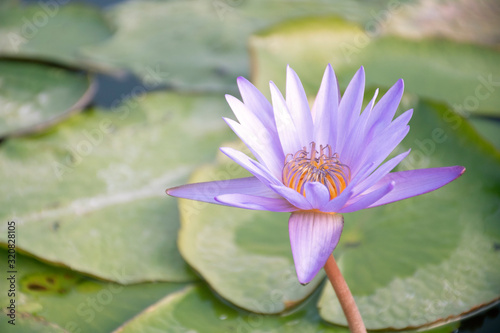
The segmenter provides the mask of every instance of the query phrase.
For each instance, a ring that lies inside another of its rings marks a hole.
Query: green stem
[[[327,275],[332,285],[346,317],[350,331],[353,333],[366,333],[366,329],[361,316],[349,288],[338,267],[333,255],[331,255],[328,259],[324,267]]]

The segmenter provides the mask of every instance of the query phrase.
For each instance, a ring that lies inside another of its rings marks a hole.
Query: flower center
[[[350,170],[347,165],[341,164],[336,153],[332,153],[332,148],[328,145],[324,146],[320,145],[319,153],[316,149],[316,143],[312,141],[310,152],[304,147],[293,155],[289,153],[285,158],[285,163],[282,174],[282,178],[284,185],[295,190],[299,193],[305,196],[305,185],[309,182],[319,182],[326,186],[330,195],[330,200],[338,196],[346,187],[350,180]]]

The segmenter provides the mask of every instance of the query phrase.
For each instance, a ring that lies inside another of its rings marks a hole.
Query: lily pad
[[[253,68],[253,82],[263,91],[268,91],[268,83],[271,79],[280,87],[284,87],[286,65],[290,64],[300,76],[308,95],[315,96],[326,63],[331,63],[339,78],[339,85],[344,89],[354,73],[362,64],[366,70],[367,86],[380,87],[390,87],[400,78],[404,78],[406,91],[423,97],[447,102],[461,115],[480,114],[500,117],[500,96],[497,92],[500,86],[500,67],[495,64],[500,63],[500,51],[491,48],[469,44],[462,44],[448,40],[424,39],[419,41],[389,36],[372,39],[358,24],[346,22],[337,18],[326,17],[302,19],[289,21],[251,37],[250,44]]]
[[[179,248],[183,257],[208,283],[222,297],[241,308],[258,313],[279,313],[297,305],[314,291],[325,275],[322,271],[308,286],[303,286],[298,282],[291,252],[288,233],[288,221],[289,213],[277,213],[245,210],[181,199],[179,206],[181,221],[181,229],[179,233]],[[239,165],[228,161],[227,157],[219,156],[219,163],[202,167],[195,171],[188,182],[197,182],[244,177],[249,175]]]
[[[195,278],[177,250],[177,234],[179,223],[176,201],[166,199],[165,189],[179,183],[186,182],[189,174],[196,166],[212,159],[219,145],[231,135],[220,117],[230,110],[220,95],[184,95],[168,93],[158,93],[138,97],[111,110],[96,110],[75,116],[49,133],[35,137],[6,140],[0,148],[0,172],[2,180],[0,213],[1,219],[15,221],[20,234],[18,248],[42,259],[64,265],[81,272],[121,283],[135,283],[145,281],[187,281]],[[7,243],[7,233],[1,232],[0,243]],[[5,231],[6,223],[0,227]]]
[[[413,128],[398,149],[402,151],[413,148],[409,157],[399,166],[399,170],[455,165],[463,165],[468,169],[461,178],[434,192],[393,204],[346,215],[344,233],[336,251],[339,258],[339,265],[351,289],[368,329],[400,329],[439,324],[460,319],[482,307],[490,305],[500,299],[500,250],[500,226],[498,222],[500,215],[500,154],[495,148],[480,137],[467,122],[446,106],[422,100],[415,105],[415,113],[409,125]],[[319,304],[321,317],[335,324],[346,324],[345,319],[334,293],[325,287]]]
[[[471,124],[481,135],[495,146],[500,151],[500,120],[496,118],[476,117],[470,117],[469,120]]]
[[[50,66],[20,61],[14,61],[0,60],[0,138],[7,136],[20,135],[39,131],[57,123],[83,108],[93,97],[95,90],[95,86],[91,77],[83,73]]]
[[[8,297],[7,293],[1,293],[0,298],[1,304],[7,304],[11,298],[15,300],[16,310],[15,327],[8,323],[5,317],[0,323],[0,331],[5,332],[17,332],[23,327],[25,332],[109,332],[117,327],[130,318],[167,295],[184,288],[186,284],[170,283],[155,283],[127,286],[94,280],[69,270],[43,264],[31,258],[17,253],[16,257],[17,267],[15,277],[17,281],[16,295],[12,298]],[[2,257],[7,257],[6,250],[1,250]],[[64,291],[59,290],[64,284]],[[6,286],[2,280],[2,287]]]
[[[64,4],[60,1],[52,1],[44,2],[40,1],[33,5],[25,6],[17,5],[7,6],[0,11],[0,55],[17,58],[34,59],[64,64],[82,68],[88,68],[90,64],[86,64],[80,54],[80,49],[85,46],[103,41],[112,35],[113,31],[98,8],[83,4],[74,3]]]
[[[353,20],[362,21],[371,19],[370,10],[385,8],[385,1],[357,1],[343,0],[329,3],[322,0],[285,2],[278,0],[257,0],[253,1],[233,0],[189,1],[129,1],[111,8],[108,13],[109,20],[117,30],[112,38],[102,43],[85,47],[85,54],[91,62],[103,66],[130,70],[146,83],[157,85],[168,84],[181,89],[194,89],[235,91],[235,80],[237,76],[249,76],[249,56],[247,48],[247,39],[253,32],[289,18],[314,15],[337,14]]]
[[[2,332],[9,333],[15,333],[20,331],[24,332],[28,332],[53,333],[67,333],[68,331],[64,329],[53,323],[49,322],[43,318],[25,313],[16,314],[16,320],[14,321],[15,325],[7,323],[7,321],[12,319],[7,318],[0,323],[0,329],[2,329]]]
[[[316,297],[299,309],[286,315],[277,316],[261,315],[239,311],[224,304],[215,298],[206,287],[198,286],[190,286],[182,290],[170,295],[153,305],[118,329],[113,333],[142,332],[146,331],[171,332],[215,332],[219,333],[232,332],[246,332],[289,333],[295,332],[312,333],[345,333],[350,332],[345,328],[326,324],[319,317],[314,306],[314,301]],[[451,325],[443,329],[432,330],[431,333],[448,333],[456,329],[458,325]],[[196,314],[196,320],[193,320],[193,313]]]
[[[311,302],[306,306],[288,316],[267,316],[239,311],[224,304],[215,298],[206,287],[198,286],[190,286],[165,298],[152,306],[115,331],[115,333],[139,332],[143,331],[182,332],[263,332],[294,332],[315,333],[319,332],[328,333],[348,333],[347,329],[339,327],[332,327],[322,322],[318,316],[316,310]],[[196,314],[196,320],[193,320],[193,314]]]

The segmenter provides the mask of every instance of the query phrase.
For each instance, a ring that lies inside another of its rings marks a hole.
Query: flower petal
[[[302,210],[308,210],[313,209],[312,206],[306,198],[301,194],[294,190],[283,185],[269,185],[275,192],[288,201],[293,205],[298,208]]]
[[[364,68],[362,66],[356,73],[350,82],[340,102],[339,106],[336,130],[338,134],[335,146],[335,151],[341,151],[345,141],[346,137],[351,130],[359,116],[361,109],[364,94],[365,78]]]
[[[401,200],[433,191],[447,184],[460,176],[465,172],[465,168],[462,166],[451,166],[453,167],[448,167],[421,169],[389,173],[373,187],[381,187],[390,182],[395,182],[394,188],[390,193],[368,206],[369,208],[378,206]]]
[[[348,135],[347,141],[349,144],[344,146],[341,151],[338,152],[341,157],[343,163],[350,165],[355,158],[361,155],[362,151],[366,148],[366,142],[371,139],[372,133],[366,130],[368,120],[372,111],[376,98],[378,95],[378,88],[374,94],[373,98],[368,104],[351,131]]]
[[[375,202],[379,200],[385,196],[392,191],[395,185],[395,182],[390,182],[385,184],[379,188],[365,194],[360,194],[359,196],[351,198],[352,202],[348,202],[345,207],[340,210],[339,209],[339,213],[348,213],[353,212],[364,209],[368,207]]]
[[[369,176],[362,181],[354,187],[353,191],[355,196],[367,190],[385,176],[393,169],[411,152],[410,148],[409,150],[396,156],[379,167]]]
[[[340,98],[339,93],[338,82],[332,67],[329,63],[324,73],[321,85],[315,100],[312,112],[314,120],[314,140],[317,144],[321,144],[325,145],[336,141],[336,131],[330,130],[335,127],[332,122],[337,120],[338,106]]]
[[[383,133],[374,133],[371,140],[367,140],[362,144],[364,148],[363,152],[357,159],[353,159],[352,163],[350,164],[352,172],[356,173],[358,169],[362,167],[366,162],[374,162],[374,169],[388,157],[389,155],[406,136],[408,133],[410,128],[407,124],[410,120],[414,111],[411,109],[401,115],[388,126],[383,129]],[[370,131],[377,131],[373,127]]]
[[[326,186],[321,183],[317,182],[309,182],[305,184],[305,192],[306,198],[310,203],[313,209],[317,209],[319,210],[328,203],[330,199],[330,195],[328,190]]]
[[[337,245],[343,228],[343,216],[339,214],[329,214],[299,211],[291,214],[289,221],[289,228],[290,242],[298,279],[300,283],[305,284],[310,282],[324,265],[334,249]]]
[[[248,108],[260,119],[263,124],[272,124],[273,127],[276,128],[275,123],[272,105],[258,89],[251,83],[246,79],[242,77],[238,77],[237,82],[240,92],[243,101]]]
[[[255,176],[262,182],[267,185],[272,184],[277,184],[281,185],[281,182],[277,178],[261,165],[243,153],[239,151],[229,147],[221,147],[220,150],[226,155],[241,166],[247,170]]]
[[[375,106],[371,114],[370,120],[367,128],[369,128],[376,122],[382,123],[384,127],[388,125],[393,119],[398,107],[402,97],[404,89],[404,83],[402,79],[399,79],[387,92],[380,100]]]
[[[257,135],[247,128],[231,119],[223,118],[224,120],[233,131],[245,144],[258,161],[267,167],[275,177],[281,177],[281,175],[284,163],[284,158],[281,146],[274,143],[272,139],[264,134],[262,135]]]
[[[297,129],[293,121],[285,101],[279,90],[273,82],[270,82],[270,87],[272,99],[277,130],[278,135],[280,140],[284,155],[290,154],[294,154],[302,148]]]
[[[277,194],[255,177],[246,177],[248,178],[243,178],[206,182],[189,184],[167,189],[166,193],[171,196],[217,204],[221,204],[217,200],[216,202],[215,197],[223,194],[236,193],[275,198],[280,198]]]
[[[301,82],[298,76],[290,66],[287,66],[286,87],[286,103],[289,111],[299,135],[300,141],[303,145],[308,144],[313,140],[313,124],[312,117],[307,98]]]
[[[299,209],[289,203],[286,199],[282,198],[273,198],[242,194],[234,193],[236,194],[225,194],[215,197],[215,200],[220,203],[226,205],[241,208],[255,210],[263,210],[277,212],[293,212]]]
[[[352,190],[355,186],[369,174],[369,170],[373,167],[374,163],[370,163],[363,166],[363,167],[354,177],[349,184],[340,195],[333,199],[320,209],[324,212],[337,212],[344,207],[344,206],[351,197],[353,193]]]

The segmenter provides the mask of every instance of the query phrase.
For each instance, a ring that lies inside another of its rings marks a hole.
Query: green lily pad
[[[8,318],[0,323],[0,328],[4,333],[28,332],[33,333],[37,332],[44,333],[67,333],[68,331],[53,323],[49,322],[43,318],[25,313],[17,313],[16,316],[16,320],[11,323],[15,324],[9,324],[7,321],[12,319]]]
[[[240,307],[258,313],[279,313],[297,305],[314,291],[325,275],[322,271],[308,286],[303,286],[298,282],[291,252],[288,233],[288,221],[289,213],[279,213],[245,210],[187,200],[180,200],[179,208],[181,216],[181,229],[179,233],[179,248],[183,257],[208,283],[223,298]],[[202,167],[195,171],[188,182],[197,182],[244,177],[249,175],[238,165],[229,161],[227,157],[219,156],[219,163]]]
[[[0,331],[5,332],[18,332],[23,327],[25,332],[109,332],[117,327],[130,318],[167,295],[184,288],[186,284],[166,283],[155,283],[126,286],[108,282],[103,282],[88,278],[72,271],[43,264],[31,258],[18,253],[16,257],[17,271],[14,275],[17,280],[16,297],[8,297],[7,293],[1,293],[0,298],[1,304],[9,304],[11,298],[15,300],[16,310],[15,327],[8,323],[4,316],[0,322]],[[0,285],[3,290],[8,290],[4,278]],[[7,251],[1,250],[2,257],[7,257]],[[60,287],[66,289],[61,293]]]
[[[314,96],[327,63],[331,63],[339,78],[340,87],[345,88],[355,71],[362,65],[366,68],[366,86],[383,87],[390,87],[401,77],[405,82],[405,91],[435,100],[444,101],[453,106],[455,111],[465,116],[476,114],[500,116],[500,96],[497,92],[500,86],[500,67],[495,64],[500,63],[500,52],[491,48],[442,40],[427,39],[419,41],[387,36],[373,39],[359,25],[338,19],[339,18],[312,18],[289,21],[251,37],[250,41],[253,69],[253,81],[262,91],[267,92],[269,80],[273,80],[279,87],[284,87],[286,65],[290,64],[300,76],[308,95]]]
[[[0,60],[0,138],[13,135],[21,135],[39,131],[59,122],[84,107],[93,97],[95,90],[95,86],[89,76],[82,73],[44,65],[19,61]]]
[[[467,120],[469,120],[471,124],[483,137],[489,141],[500,151],[500,122],[497,118],[491,119],[483,117],[471,117]]]
[[[80,54],[80,48],[103,41],[112,35],[112,30],[99,9],[90,5],[71,3],[62,5],[60,1],[49,1],[27,6],[16,5],[8,6],[0,11],[0,55],[17,58],[34,59],[71,65],[80,68],[88,68],[90,64],[86,64]]]
[[[247,38],[254,32],[288,18],[313,15],[338,14],[353,20],[364,21],[371,19],[370,11],[386,7],[385,1],[374,1],[356,2],[345,0],[329,3],[322,0],[285,2],[278,0],[235,1],[229,0],[195,1],[129,1],[111,8],[108,13],[109,20],[117,30],[113,37],[102,43],[86,47],[84,53],[91,62],[104,66],[130,70],[145,82],[152,85],[167,84],[183,89],[192,88],[212,91],[219,90],[226,92],[235,90],[235,80],[237,76],[248,76],[250,63],[247,47]]]
[[[206,287],[198,286],[189,286],[184,289],[172,294],[150,307],[118,329],[114,333],[139,332],[143,331],[174,332],[240,332],[270,332],[339,333],[348,333],[347,329],[328,325],[321,321],[312,302],[309,303],[290,315],[282,316],[270,316],[244,312],[230,307],[217,300]],[[196,314],[196,320],[193,320],[193,314]]]
[[[498,222],[500,215],[500,154],[493,146],[482,139],[465,120],[443,105],[435,103],[421,101],[414,104],[415,112],[410,124],[412,130],[397,150],[402,151],[413,148],[412,154],[399,165],[399,170],[455,165],[463,165],[468,169],[461,178],[432,193],[385,206],[345,215],[345,232],[337,249],[339,265],[351,289],[368,329],[376,329],[417,327],[457,320],[484,306],[492,304],[500,298],[500,226]],[[319,303],[321,317],[335,324],[345,324],[344,316],[335,295],[329,288],[325,288]]]
[[[257,332],[280,333],[288,332],[321,333],[348,333],[346,328],[326,324],[320,319],[314,306],[315,297],[295,311],[285,315],[262,315],[240,311],[230,307],[217,300],[206,287],[198,286],[189,286],[184,289],[168,296],[144,311],[118,329],[113,333],[142,332],[146,331],[171,332],[215,332],[219,333],[234,332]],[[428,332],[437,333],[449,333],[459,326],[455,324]],[[196,314],[196,320],[193,320],[193,314]]]
[[[133,283],[145,281],[186,281],[195,279],[191,271],[179,254],[176,243],[179,219],[175,200],[167,200],[165,189],[177,184],[186,182],[190,172],[198,165],[212,159],[218,147],[231,134],[219,116],[226,115],[229,109],[221,95],[185,95],[166,93],[158,93],[139,97],[111,110],[97,110],[76,115],[47,134],[34,137],[7,140],[0,148],[0,174],[2,178],[0,216],[6,221],[15,220],[19,235],[17,247],[44,260],[64,265],[76,270],[105,279],[123,283]],[[0,243],[7,243],[7,233],[1,232]],[[6,222],[0,228],[5,231]]]

